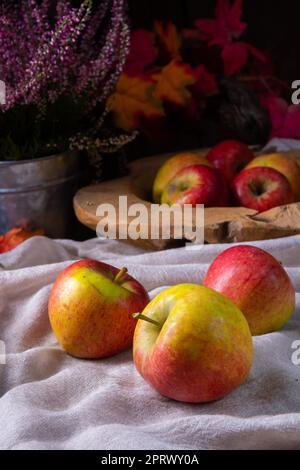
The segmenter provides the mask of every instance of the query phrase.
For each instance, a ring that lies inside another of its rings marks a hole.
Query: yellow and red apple
[[[63,271],[58,277],[52,288],[49,301],[49,318],[54,333],[60,344],[69,354],[81,358],[99,358],[115,354],[131,346],[136,322],[132,314],[138,310],[142,310],[150,300],[143,286],[128,274],[126,268],[119,269],[101,262],[90,260],[83,260],[74,263]]]
[[[170,158],[162,165],[157,173],[153,185],[153,199],[155,203],[161,203],[161,196],[164,190],[177,173],[184,168],[190,166],[194,164],[200,164],[208,166],[212,166],[203,155],[191,152],[183,152],[175,155]]]
[[[252,362],[252,338],[246,319],[238,308],[228,299],[207,287],[190,284],[183,284],[168,288],[151,301],[141,314],[136,315],[139,320],[135,330],[133,355],[136,368],[145,380],[162,395],[179,401],[195,403],[207,402],[219,399],[226,395],[244,382],[249,372]]]
[[[248,321],[252,335],[261,335],[279,330],[288,320],[295,310],[295,290],[287,273],[278,261],[270,254],[254,246],[248,245],[240,245],[228,249],[221,253],[212,263],[204,279],[204,284],[232,300],[243,313]]]
[[[296,162],[287,155],[278,153],[270,154],[262,155],[257,157],[248,164],[246,168],[265,167],[272,168],[280,172],[286,177],[290,184],[293,191],[295,200],[298,201],[300,200],[300,168]]]
[[[206,207],[212,207],[225,206],[228,204],[229,196],[227,188],[222,176],[216,169],[203,165],[195,164],[180,170],[172,180],[168,183],[163,192],[161,198],[161,203],[165,203],[170,205],[177,204],[182,206],[186,204],[190,204],[194,206],[198,204],[202,204]]]

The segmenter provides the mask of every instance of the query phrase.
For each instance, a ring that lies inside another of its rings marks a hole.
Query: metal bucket
[[[78,152],[67,152],[62,154],[31,160],[0,162],[0,234],[5,232],[16,226],[25,226],[31,229],[42,228],[46,235],[56,238],[64,238],[72,235],[75,219],[72,204],[72,198],[78,187],[80,171],[80,160]]]

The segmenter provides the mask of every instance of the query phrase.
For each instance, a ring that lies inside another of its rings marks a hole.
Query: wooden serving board
[[[258,213],[253,210],[239,207],[219,208],[209,208],[205,209],[204,231],[206,243],[221,243],[240,242],[278,238],[291,235],[300,234],[300,202],[285,206],[277,207],[263,213]],[[129,176],[85,187],[78,191],[74,198],[74,209],[78,220],[91,229],[95,230],[100,219],[96,214],[97,207],[102,203],[111,203],[116,209],[116,231],[118,235],[122,223],[119,219],[118,209],[119,205],[119,196],[127,195],[128,199],[128,206],[135,203],[143,203],[149,211],[151,207],[151,189],[157,171],[164,161],[171,155],[165,154],[146,158],[133,162],[130,166],[130,172]],[[152,239],[127,240],[132,243],[147,248],[158,250],[179,245],[177,240]],[[300,162],[300,151],[294,151],[285,153]],[[196,152],[205,155],[207,150]],[[130,223],[130,217],[125,223]]]

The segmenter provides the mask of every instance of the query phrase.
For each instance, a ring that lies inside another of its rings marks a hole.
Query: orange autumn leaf
[[[30,231],[23,228],[14,228],[4,234],[0,236],[0,254],[7,252],[13,249],[21,243],[31,237],[45,234],[44,233],[43,230]]]
[[[168,101],[180,106],[186,106],[192,97],[188,87],[196,82],[197,78],[191,67],[177,60],[172,60],[168,65],[163,68],[160,74],[156,74],[154,77],[157,81],[157,87],[156,85],[155,95],[158,99]]]
[[[142,116],[151,119],[162,117],[164,114],[161,102],[156,98],[154,96],[153,92],[155,87],[155,83],[152,78],[143,76],[130,76],[123,73],[120,77],[114,93],[109,98],[107,104],[108,108],[113,112],[116,125],[128,132],[137,128],[139,123],[139,118]]]
[[[154,30],[157,35],[159,42],[161,45],[165,54],[167,54],[170,59],[177,58],[181,58],[181,38],[179,34],[175,25],[169,21],[165,27],[161,21],[156,21],[154,24]]]

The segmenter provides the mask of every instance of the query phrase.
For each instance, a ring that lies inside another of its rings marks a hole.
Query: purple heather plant
[[[62,110],[66,102],[71,103],[82,121],[90,119],[99,131],[99,118],[102,123],[99,105],[103,106],[114,86],[123,68],[129,48],[129,32],[126,15],[126,0],[103,0],[94,7],[91,0],[83,0],[79,6],[74,6],[71,1],[61,0],[21,0],[17,2],[9,0],[0,1],[0,80],[4,81],[6,86],[6,104],[0,108],[0,121],[11,115],[16,119],[16,113],[22,115],[26,109],[30,110],[30,116],[35,119],[34,131],[36,139],[45,135],[45,122],[51,128],[51,120],[59,121],[58,115],[53,118],[54,111]],[[0,146],[7,148],[7,137],[17,146],[20,145],[12,129],[6,129],[6,135],[1,131]],[[66,133],[74,145],[74,138],[71,133],[76,134],[82,130],[77,124]],[[93,135],[92,129],[83,128],[89,137]],[[56,137],[52,135],[47,137],[48,141]]]

